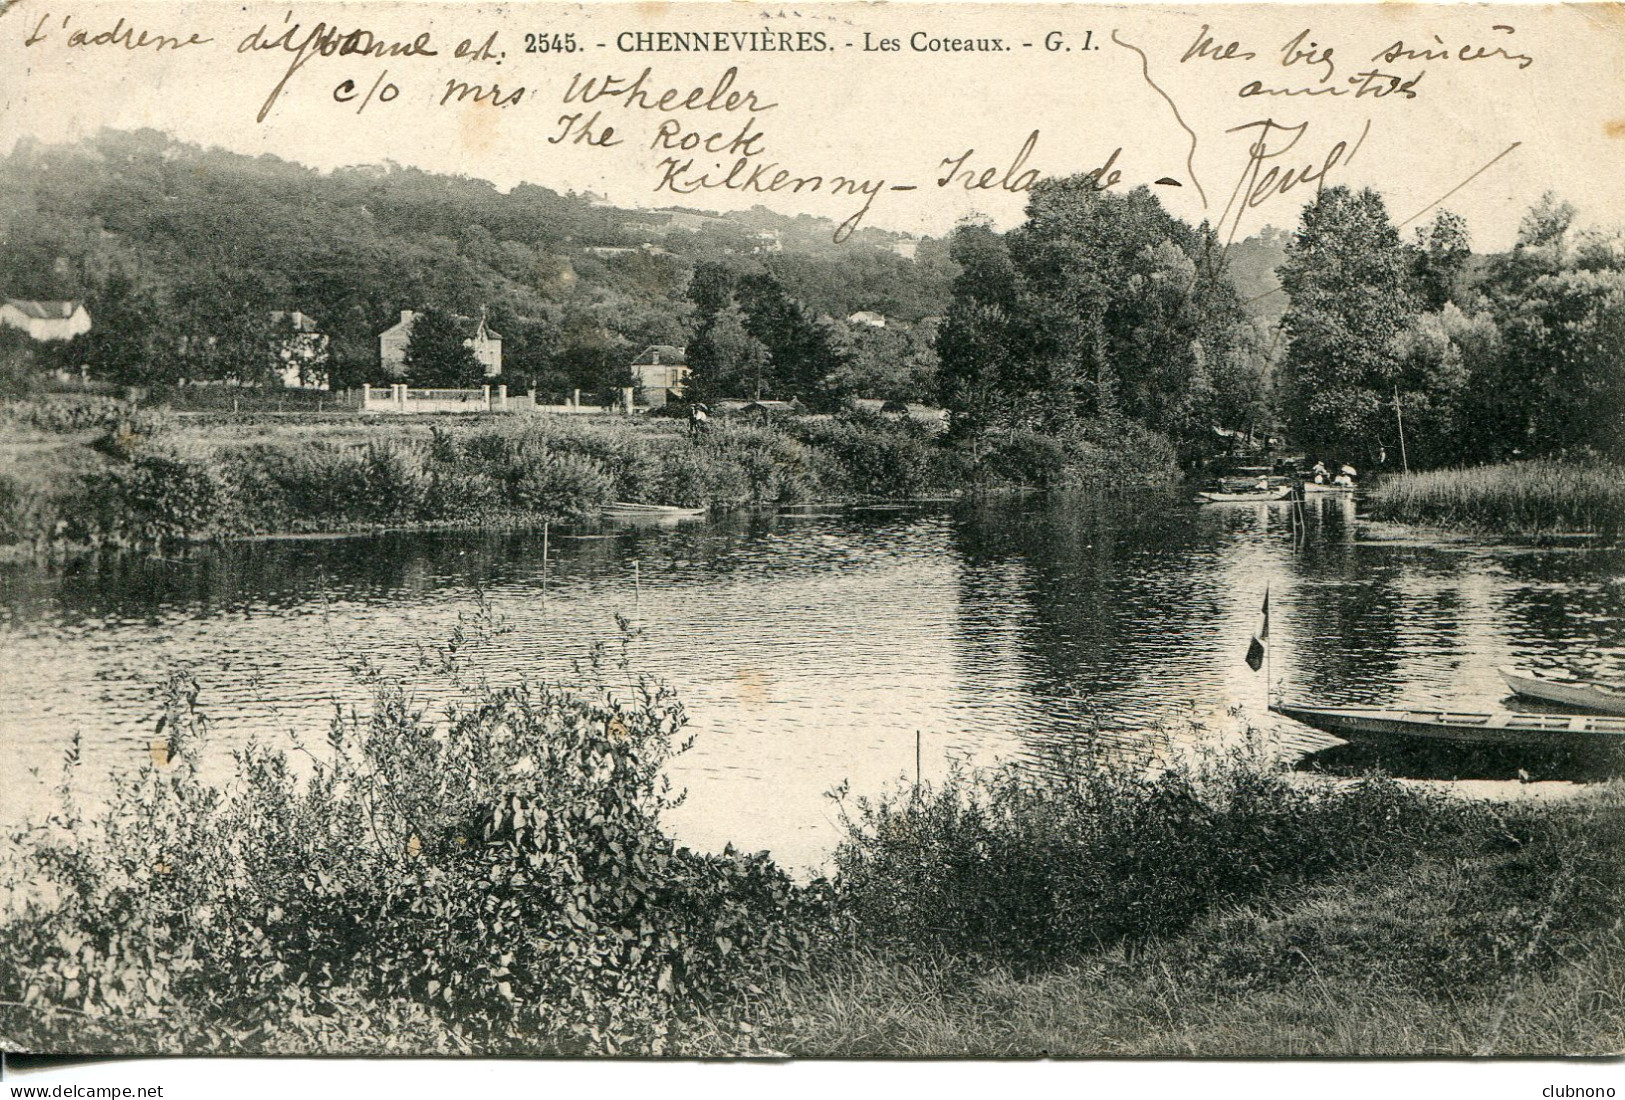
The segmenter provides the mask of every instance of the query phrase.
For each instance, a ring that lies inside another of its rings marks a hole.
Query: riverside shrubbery
[[[1105,489],[1170,484],[1175,478],[1177,455],[1167,439],[1126,418],[1110,417],[1082,422],[1057,435],[1020,427],[988,434],[973,476],[981,483],[993,487],[1012,485],[1046,489],[1096,487]]]
[[[826,420],[804,420],[794,427],[795,434],[817,455],[823,481],[849,486],[857,494],[883,497],[908,498],[955,491],[965,480],[967,468],[959,452],[944,445],[932,428],[907,418],[891,419],[875,414],[857,412]]]
[[[947,1013],[975,975],[1098,975],[1106,959],[1159,959],[1184,1005],[1288,986],[1310,970],[1355,997],[1381,972],[1386,992],[1448,1005],[1463,990],[1562,977],[1570,955],[1601,943],[1582,987],[1605,990],[1622,883],[1616,852],[1622,815],[1471,803],[1377,778],[1342,784],[1297,781],[1261,755],[1241,751],[1173,764],[1104,755],[950,776],[944,783],[851,804],[831,880],[797,883],[763,855],[691,853],[665,835],[661,815],[678,800],[662,778],[667,761],[687,748],[684,708],[670,690],[601,652],[580,671],[579,686],[489,686],[471,669],[492,623],[486,615],[422,658],[410,684],[353,663],[373,699],[367,712],[338,705],[324,741],[240,749],[224,786],[205,781],[212,737],[200,684],[187,674],[171,678],[151,760],[92,815],[75,808],[76,747],[67,754],[62,812],[15,835],[0,880],[11,892],[0,920],[0,1035],[16,1050],[684,1054],[953,1052],[971,1036],[941,1046],[891,1045],[896,1015]],[[1395,889],[1417,925],[1359,917],[1372,889]],[[428,683],[453,701],[434,713],[415,701]],[[851,1004],[839,990],[895,980]],[[1157,966],[1135,979],[1163,994]],[[1104,978],[1076,979],[1094,1003]],[[1034,1055],[1015,1038],[998,1050]]]
[[[115,1050],[419,1050],[552,1053],[752,1052],[751,1028],[736,1012],[746,998],[805,969],[815,938],[830,926],[826,893],[795,884],[763,855],[700,854],[676,847],[660,827],[660,813],[676,803],[661,769],[685,747],[683,709],[667,688],[596,659],[579,691],[538,685],[492,688],[464,675],[462,661],[480,635],[471,631],[430,659],[456,686],[460,698],[436,718],[414,703],[402,683],[362,670],[376,689],[370,714],[339,709],[324,744],[290,754],[257,744],[237,752],[234,780],[219,790],[202,781],[199,765],[210,741],[193,679],[173,678],[157,756],[93,819],[71,808],[15,838],[24,865],[8,868],[8,882],[29,884],[30,898],[12,911],[0,937],[0,1033],[26,1048]]]
[[[1089,422],[1058,438],[1016,432],[972,444],[945,436],[934,424],[858,412],[835,417],[802,417],[769,424],[724,420],[696,438],[659,423],[606,418],[589,423],[548,417],[379,426],[288,421],[173,422],[110,400],[54,413],[51,404],[23,408],[16,417],[102,431],[71,473],[29,470],[27,478],[0,473],[0,544],[73,542],[98,547],[153,547],[190,539],[405,526],[515,526],[574,519],[615,500],[691,507],[913,498],[1016,486],[1117,487],[1163,483],[1174,471],[1172,451],[1161,437],[1124,422]]]
[[[9,543],[60,538],[101,547],[152,547],[189,539],[394,525],[499,526],[574,519],[613,501],[700,506],[919,495],[953,489],[957,457],[920,428],[876,419],[872,422],[831,421],[810,428],[723,423],[701,438],[653,432],[626,422],[585,424],[527,419],[477,425],[432,425],[428,436],[384,435],[362,442],[292,437],[237,442],[228,431],[157,434],[120,427],[109,430],[99,467],[59,486],[44,478],[0,480],[0,538]]]
[[[142,408],[131,402],[103,396],[91,396],[68,398],[58,396],[46,399],[9,401],[0,406],[0,423],[15,427],[50,433],[73,433],[98,430],[113,433],[133,427],[147,435],[165,422],[165,415],[159,411]]]
[[[1060,760],[1051,767],[1011,766],[984,773],[954,773],[940,785],[853,804],[847,837],[836,854],[840,905],[867,937],[892,953],[984,957],[1019,970],[1054,966],[1084,953],[1176,934],[1209,910],[1278,895],[1293,885],[1383,862],[1402,863],[1439,837],[1485,827],[1491,819],[1470,803],[1431,796],[1379,778],[1344,786],[1295,785],[1280,767],[1239,752],[1172,767],[1147,767],[1144,762]]]

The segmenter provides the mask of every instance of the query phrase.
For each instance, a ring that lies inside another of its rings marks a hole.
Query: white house
[[[7,299],[0,306],[0,323],[23,330],[36,340],[67,340],[90,330],[92,322],[88,311],[82,302],[57,300],[43,301],[15,299]]]
[[[886,328],[887,320],[884,314],[874,311],[862,310],[852,313],[847,317],[847,321],[852,324],[860,324],[880,328]]]
[[[400,311],[400,321],[378,335],[380,365],[384,371],[397,379],[405,374],[405,355],[416,311],[404,309]],[[488,327],[483,309],[480,318],[475,325],[473,335],[463,341],[474,353],[475,357],[482,365],[486,378],[500,376],[502,369],[502,338]],[[458,321],[466,324],[469,318],[455,317]]]
[[[650,345],[630,364],[630,369],[637,381],[637,397],[640,403],[657,408],[665,405],[671,397],[681,397],[690,370],[686,363],[686,348],[667,345]]]

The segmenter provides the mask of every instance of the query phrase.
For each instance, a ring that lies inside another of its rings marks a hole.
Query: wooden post
[[[641,599],[640,563],[635,560],[632,563],[634,574],[635,602],[640,603]]]
[[[549,531],[549,523],[544,520],[543,569],[542,588],[543,600],[547,598],[548,578]]]
[[[1394,389],[1394,402],[1397,426],[1402,459],[1402,471],[1408,474],[1408,461],[1404,436],[1402,414],[1399,393],[1396,382]]]

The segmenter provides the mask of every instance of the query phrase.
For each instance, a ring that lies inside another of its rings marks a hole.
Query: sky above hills
[[[1267,224],[1289,225],[1320,181],[1380,188],[1397,223],[1416,224],[1442,205],[1466,215],[1479,250],[1507,248],[1523,211],[1548,189],[1579,206],[1582,223],[1625,223],[1625,197],[1617,183],[1625,145],[1618,73],[1625,70],[1625,23],[1600,5],[1555,8],[1402,6],[1102,8],[1007,5],[840,5],[490,6],[478,4],[52,4],[25,1],[0,16],[0,149],[26,136],[57,143],[110,127],[157,127],[181,140],[327,167],[388,161],[487,179],[503,189],[527,180],[559,190],[594,191],[623,206],[741,209],[757,204],[852,224],[939,236],[967,215],[1017,223],[1031,178],[1096,170],[1113,188],[1150,184],[1175,214],[1245,237]]]

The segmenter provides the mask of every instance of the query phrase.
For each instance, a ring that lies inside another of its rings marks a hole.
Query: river
[[[109,556],[51,569],[9,565],[0,576],[0,743],[7,755],[0,826],[42,813],[69,739],[81,735],[84,784],[110,783],[145,759],[159,710],[157,687],[171,668],[192,670],[221,751],[249,738],[320,737],[336,700],[365,703],[342,655],[365,653],[389,670],[404,670],[484,598],[507,625],[479,659],[490,679],[565,678],[596,642],[614,641],[618,614],[639,630],[630,650],[634,665],[679,687],[698,740],[671,770],[690,797],[668,820],[679,840],[703,848],[769,849],[791,867],[819,866],[839,834],[832,787],[872,794],[914,775],[917,735],[925,777],[939,776],[952,758],[979,764],[1037,756],[1059,742],[1141,743],[1156,728],[1219,740],[1252,719],[1289,751],[1311,752],[1329,739],[1262,714],[1264,684],[1241,660],[1270,590],[1272,676],[1287,697],[1333,704],[1437,703],[1489,710],[1506,696],[1495,666],[1580,661],[1625,670],[1625,549],[1443,536],[1368,522],[1352,500],[1311,500],[1300,541],[1282,505],[1194,505],[1183,492],[1121,496],[1055,495],[888,509],[735,515],[672,526],[552,530],[544,567],[543,533],[399,533],[361,538],[264,540],[203,549],[178,557]]]

